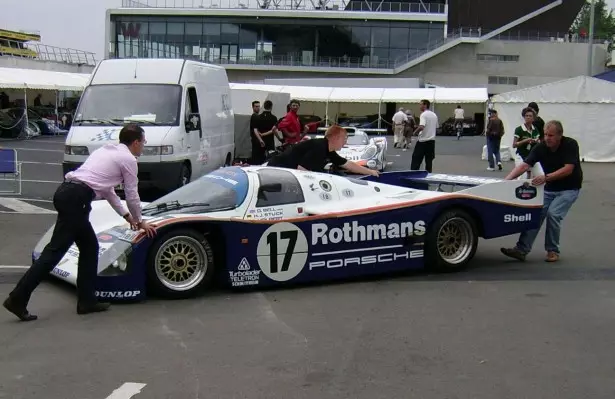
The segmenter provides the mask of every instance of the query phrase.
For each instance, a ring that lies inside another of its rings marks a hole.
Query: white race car
[[[364,131],[351,127],[344,127],[348,134],[347,144],[338,152],[339,155],[360,165],[370,169],[377,170],[381,172],[385,170],[386,166],[386,158],[387,142],[386,137],[369,137]],[[332,166],[329,164],[324,168],[328,170]],[[320,135],[316,138],[324,137],[324,135]]]

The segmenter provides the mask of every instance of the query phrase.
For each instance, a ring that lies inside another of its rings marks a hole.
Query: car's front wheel
[[[181,299],[193,296],[211,284],[214,272],[214,250],[206,235],[196,230],[190,229],[171,230],[158,238],[151,248],[148,260],[148,289],[155,295],[171,299]]]
[[[445,211],[436,217],[428,231],[425,244],[427,268],[439,272],[456,272],[465,269],[475,254],[477,249],[479,237],[478,231],[475,219],[465,211],[460,209],[453,209]]]

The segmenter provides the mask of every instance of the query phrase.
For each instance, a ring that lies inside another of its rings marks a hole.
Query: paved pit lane
[[[135,305],[116,305],[107,313],[77,316],[75,289],[53,280],[42,284],[33,297],[29,308],[41,318],[33,323],[22,323],[0,310],[0,398],[92,399],[127,398],[140,386],[133,399],[194,398],[332,398],[375,399],[379,398],[566,399],[615,397],[615,311],[615,274],[611,254],[615,176],[610,165],[584,164],[585,188],[563,224],[562,260],[554,265],[543,262],[542,235],[527,262],[521,263],[502,258],[498,247],[513,245],[516,237],[480,242],[476,257],[469,271],[450,275],[414,274],[356,282],[242,293],[218,290],[190,300],[174,301],[151,300]],[[28,265],[30,249],[54,218],[53,214],[0,213],[1,264]],[[483,142],[481,138],[438,139],[435,171],[500,177],[504,172],[487,172],[479,157]],[[24,270],[0,267],[0,299],[8,294]],[[389,150],[396,169],[409,166],[411,151]],[[49,200],[54,185],[23,193],[25,198]],[[62,177],[32,175],[26,177],[33,180],[58,180]],[[41,147],[37,139],[17,145]]]

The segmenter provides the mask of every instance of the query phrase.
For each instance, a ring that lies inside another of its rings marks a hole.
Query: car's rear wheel
[[[442,272],[456,272],[465,269],[475,254],[477,249],[479,236],[475,219],[469,214],[463,210],[459,209],[452,209],[441,213],[434,221],[428,231],[425,243],[427,267],[433,271]]]
[[[211,284],[214,272],[214,252],[211,243],[203,233],[190,229],[171,230],[155,241],[151,249],[148,261],[149,268],[148,273],[148,288],[155,295],[173,299],[180,299],[193,296]]]

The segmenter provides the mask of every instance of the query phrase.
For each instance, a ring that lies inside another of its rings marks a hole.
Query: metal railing
[[[284,10],[319,11],[352,11],[375,12],[396,12],[445,14],[445,5],[417,2],[413,3],[372,1],[328,0],[140,0],[122,0],[122,8],[170,8],[177,9],[181,8],[190,9],[261,9]]]
[[[0,52],[3,56],[24,58],[72,64],[76,64],[92,66],[96,65],[95,53],[75,49],[58,47],[32,42],[25,43],[16,41],[3,39],[0,45]]]

